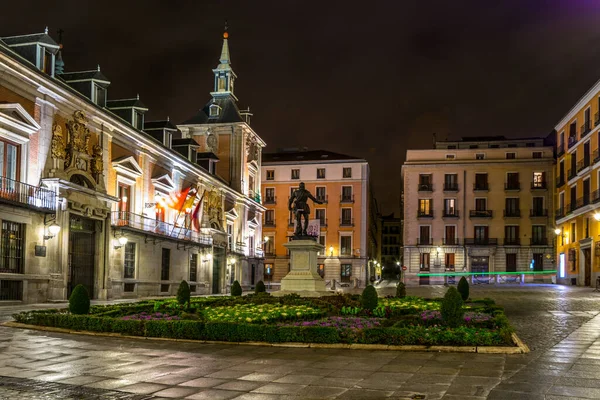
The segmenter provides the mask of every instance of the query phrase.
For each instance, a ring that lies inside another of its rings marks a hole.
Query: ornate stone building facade
[[[181,280],[187,280],[196,294],[225,293],[235,278],[247,289],[263,276],[262,216],[265,209],[260,203],[260,167],[262,148],[265,144],[249,125],[249,113],[239,111],[233,89],[234,74],[230,64],[228,42],[225,34],[220,62],[215,70],[215,87],[208,104],[189,120],[178,126],[168,121],[144,121],[144,114],[148,109],[138,98],[107,100],[109,81],[100,70],[65,72],[59,45],[46,33],[0,38],[0,299],[30,302],[66,299],[75,285],[84,284],[93,298],[106,299],[174,294]]]

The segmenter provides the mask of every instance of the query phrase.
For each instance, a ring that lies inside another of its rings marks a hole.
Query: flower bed
[[[358,297],[349,295],[312,299],[301,298],[296,296],[273,297],[266,294],[238,297],[216,297],[192,298],[189,304],[182,306],[172,299],[152,300],[106,306],[93,306],[88,315],[73,315],[65,310],[45,310],[21,313],[14,316],[17,322],[28,324],[98,332],[109,332],[137,336],[236,342],[255,341],[275,343],[289,342],[406,345],[463,345],[468,346],[513,345],[511,338],[512,329],[501,308],[489,300],[481,301],[472,301],[466,305],[464,315],[459,326],[452,328],[444,324],[440,310],[440,300],[412,297],[379,299],[378,307],[371,311],[360,308]]]

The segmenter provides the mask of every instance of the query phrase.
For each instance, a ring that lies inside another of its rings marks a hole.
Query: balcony
[[[562,187],[566,183],[564,174],[563,176],[559,176],[556,181],[556,188],[558,188]]]
[[[581,172],[584,169],[588,167],[589,167],[590,163],[589,157],[585,158],[584,159],[577,162],[576,167],[577,173]]]
[[[600,189],[598,189],[593,192],[592,193],[592,198],[591,196],[592,202],[594,204],[599,202],[600,200]]]
[[[600,161],[600,154],[599,149],[596,149],[592,154],[592,163],[594,164]]]
[[[243,242],[236,242],[230,250],[231,251],[236,253],[245,255],[246,251],[246,244]]]
[[[470,217],[473,218],[492,218],[493,216],[493,210],[470,210]]]
[[[548,246],[548,239],[544,237],[545,238],[531,238],[530,241],[530,245],[533,246]]]
[[[565,209],[569,209],[570,205],[567,204],[566,208],[564,207],[558,208],[555,212],[555,219],[559,219],[564,217],[565,215]]]
[[[271,196],[269,197],[265,197],[264,199],[264,203],[262,204],[269,205],[277,204],[277,197],[275,196]]]
[[[265,220],[264,223],[264,227],[276,227],[276,224],[274,220]]]
[[[498,239],[496,238],[465,238],[464,240],[464,244],[467,245],[478,245],[485,246],[494,245],[494,246],[498,244]]]
[[[520,246],[520,238],[504,238],[503,246]]]
[[[458,183],[451,182],[448,182],[444,183],[444,188],[443,190],[447,192],[456,192],[459,190],[458,187]]]
[[[340,203],[353,203],[355,202],[353,193],[352,195],[341,195],[340,198]]]
[[[433,218],[434,214],[433,215],[433,210],[418,210],[417,213],[417,218]]]
[[[546,181],[542,181],[540,182],[532,182],[531,185],[531,190],[547,190],[547,185]]]
[[[586,135],[591,131],[591,121],[587,120],[589,121],[584,121],[584,123],[580,128],[580,137],[582,138]]]
[[[256,192],[253,190],[248,190],[248,197],[260,204],[261,202],[261,197],[260,193]]]
[[[569,169],[567,172],[567,179],[570,180],[576,177],[576,173],[575,169]]]
[[[257,258],[264,258],[265,254],[265,251],[261,248],[258,248],[254,249],[254,254],[250,254],[250,256],[253,256]]]
[[[460,239],[456,238],[443,238],[442,244],[445,245],[449,245],[456,246],[461,245]]]
[[[594,125],[597,126],[600,124],[600,113],[596,112],[598,113],[595,113],[594,120]]]
[[[520,209],[505,209],[503,214],[505,218],[520,218],[521,216]]]
[[[46,188],[34,186],[7,178],[0,176],[0,202],[11,204],[17,206],[34,209],[40,211],[56,213],[56,193]]]
[[[443,218],[459,218],[459,211],[455,209],[453,210],[444,210],[443,213]]]
[[[474,191],[489,191],[489,186],[487,182],[480,182],[478,183],[474,183],[473,188]]]
[[[520,189],[520,182],[509,182],[505,183],[505,191],[519,191]]]
[[[316,197],[318,201],[322,202],[323,204],[327,204],[328,202],[328,195],[324,195],[322,196],[316,195],[318,196],[314,196]]]
[[[548,217],[548,209],[530,209],[529,217]]]
[[[327,224],[327,219],[325,218],[319,218],[320,226],[321,227],[327,227],[328,223]]]
[[[433,190],[433,185],[430,183],[419,183],[418,187],[418,191],[421,192],[432,192]]]
[[[340,227],[353,227],[354,225],[354,218],[349,218],[351,219],[345,218],[341,218],[340,221]]]
[[[422,245],[432,245],[433,243],[433,242],[432,238],[417,238],[417,246]]]
[[[576,145],[579,140],[576,136],[577,135],[570,135],[568,139],[568,149],[570,149]]]
[[[565,152],[564,144],[559,144],[557,147],[557,157],[561,157]]]
[[[204,234],[181,226],[172,224],[144,216],[128,212],[118,211],[111,213],[111,225],[116,228],[133,231],[146,234],[150,236],[161,238],[168,238],[177,241],[188,242],[192,244],[199,244],[208,246],[212,245],[212,239],[211,235]]]

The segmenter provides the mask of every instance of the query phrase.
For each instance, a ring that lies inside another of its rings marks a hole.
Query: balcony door
[[[19,178],[19,146],[4,140],[0,140],[0,191],[1,189],[0,195],[5,191],[15,191],[15,183]]]
[[[446,225],[445,228],[445,244],[448,245],[456,245],[456,226],[454,225]]]
[[[488,242],[489,238],[489,227],[487,226],[475,226],[474,229],[474,235],[475,243],[478,244],[485,244]]]
[[[590,179],[585,179],[587,180],[583,180],[583,205],[585,205],[589,204],[590,200]]]
[[[81,284],[87,289],[90,298],[95,298],[94,287],[94,278],[96,247],[96,221],[94,220],[74,215],[71,214],[69,228],[69,255],[68,260],[69,268],[68,297],[76,285]]]
[[[590,146],[590,142],[588,139],[588,141],[584,143],[584,167],[586,167],[590,165],[590,159],[591,153]]]

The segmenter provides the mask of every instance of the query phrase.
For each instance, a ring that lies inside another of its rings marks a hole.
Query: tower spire
[[[220,63],[229,66],[230,61],[230,57],[228,45],[228,24],[226,19],[225,23],[223,35],[223,42],[221,54],[220,59]]]
[[[218,65],[213,71],[215,78],[215,84],[213,92],[211,92],[213,99],[216,97],[231,96],[236,100],[234,93],[234,82],[237,77],[232,69],[230,62],[230,54],[228,44],[228,39],[229,35],[228,30],[228,24],[225,20],[222,49]]]

